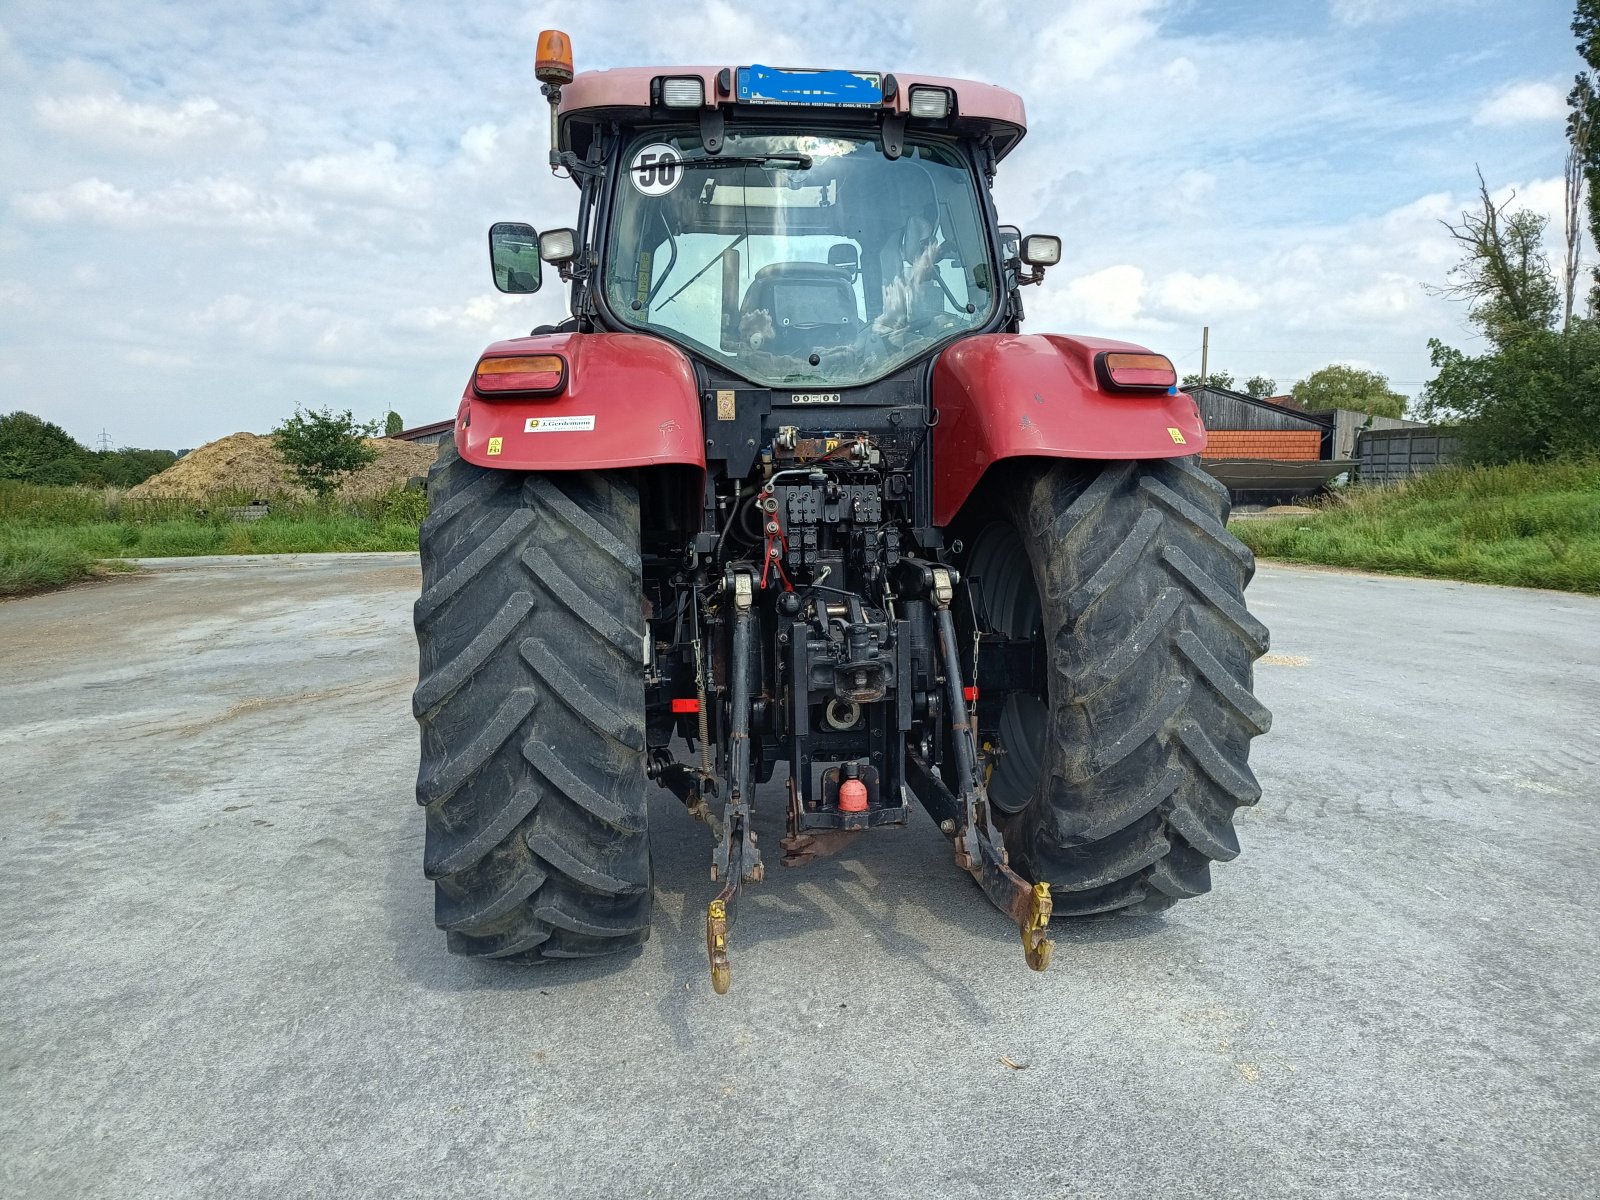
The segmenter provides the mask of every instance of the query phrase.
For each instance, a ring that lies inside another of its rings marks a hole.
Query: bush
[[[273,443],[299,481],[321,500],[328,499],[345,476],[372,462],[377,453],[362,440],[375,431],[369,426],[357,426],[350,411],[336,414],[329,409],[303,410],[297,407],[293,416],[285,420],[273,432]]]
[[[63,428],[29,413],[17,411],[0,417],[0,478],[34,483],[67,485],[82,482],[90,452],[74,440]]]
[[[1600,454],[1600,324],[1580,319],[1564,332],[1549,330],[1530,333],[1489,354],[1472,358],[1435,340],[1430,341],[1432,363],[1438,374],[1425,390],[1422,411],[1425,418],[1456,425],[1467,461],[1486,464],[1571,458]]]

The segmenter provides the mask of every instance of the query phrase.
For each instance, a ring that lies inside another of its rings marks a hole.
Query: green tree
[[[176,461],[177,455],[170,450],[147,449],[126,447],[115,451],[98,452],[93,455],[92,470],[100,482],[108,486],[129,488],[164,470]]]
[[[1589,69],[1577,75],[1568,98],[1569,179],[1575,175],[1581,179],[1586,191],[1584,201],[1591,246],[1600,249],[1600,0],[1577,0],[1571,28],[1577,42],[1577,51]],[[1591,317],[1600,314],[1600,266],[1592,270],[1588,309]],[[1570,246],[1576,241],[1576,228],[1568,230]],[[1569,185],[1569,200],[1577,200],[1576,189]],[[1574,244],[1571,261],[1576,268],[1576,248]]]
[[[273,441],[298,481],[323,500],[331,496],[345,477],[373,460],[377,453],[362,440],[374,432],[372,425],[357,425],[350,411],[335,414],[331,409],[303,410],[297,407],[294,414],[273,430]]]
[[[1505,348],[1473,358],[1434,339],[1429,344],[1436,377],[1426,386],[1419,409],[1425,420],[1455,424],[1468,460],[1491,464],[1600,454],[1600,324],[1580,319],[1566,331],[1540,330]]]
[[[36,484],[73,484],[84,482],[92,461],[89,451],[74,439],[60,426],[23,411],[15,411],[0,418],[0,477]]]
[[[1447,285],[1429,288],[1432,293],[1469,304],[1469,318],[1498,349],[1522,337],[1554,327],[1560,314],[1559,290],[1543,248],[1548,218],[1528,210],[1508,211],[1515,195],[1496,205],[1480,173],[1479,208],[1462,212],[1460,223],[1442,222],[1464,252]]]
[[[392,438],[405,428],[403,420],[397,412],[390,410],[387,414],[385,424],[385,432],[384,436]]]
[[[1424,391],[1420,410],[1427,419],[1456,424],[1469,460],[1492,463],[1600,453],[1600,322],[1580,318],[1562,321],[1562,290],[1541,249],[1545,218],[1494,203],[1480,177],[1479,211],[1464,213],[1461,224],[1446,226],[1466,251],[1450,285],[1435,292],[1469,303],[1471,319],[1490,340],[1490,352],[1474,357],[1435,341],[1429,344],[1436,375]]]
[[[1273,396],[1277,386],[1277,381],[1272,378],[1258,375],[1249,379],[1245,385],[1245,393],[1253,398],[1264,399]]]
[[[1224,371],[1211,370],[1203,381],[1198,371],[1184,376],[1181,385],[1185,389],[1201,386],[1209,386],[1223,389],[1232,390],[1235,386],[1235,378],[1231,373]]]
[[[1333,364],[1312,373],[1292,386],[1291,393],[1297,404],[1309,411],[1340,408],[1364,412],[1370,415],[1398,418],[1403,416],[1407,403],[1405,396],[1392,390],[1384,374],[1344,364]]]

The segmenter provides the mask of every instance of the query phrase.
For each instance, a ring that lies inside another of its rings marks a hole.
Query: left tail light
[[[486,357],[478,362],[474,375],[474,391],[486,398],[554,395],[564,390],[567,374],[567,363],[561,355],[545,355]]]
[[[1113,390],[1167,390],[1175,387],[1178,381],[1174,366],[1167,357],[1153,353],[1105,352],[1098,357],[1098,372],[1103,386]]]

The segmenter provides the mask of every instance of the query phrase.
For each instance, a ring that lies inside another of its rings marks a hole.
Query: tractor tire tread
[[[1152,913],[1210,889],[1210,863],[1231,859],[1240,851],[1232,820],[1237,807],[1255,803],[1261,790],[1247,762],[1250,739],[1270,729],[1271,716],[1252,691],[1252,663],[1268,649],[1268,631],[1244,606],[1243,591],[1254,571],[1253,555],[1227,529],[1228,493],[1192,459],[1109,463],[1039,462],[1013,476],[994,504],[1029,545],[1050,663],[1050,723],[1040,778],[1030,801],[1005,823],[1011,859],[1026,877],[1050,882],[1057,914]]]
[[[641,944],[649,936],[652,902],[645,791],[644,634],[639,495],[628,475],[602,472],[523,473],[485,469],[464,461],[448,437],[429,476],[429,515],[421,527],[423,587],[415,612],[421,666],[412,704],[423,736],[416,795],[426,814],[424,874],[435,883],[435,918],[452,953],[528,964],[615,952]]]

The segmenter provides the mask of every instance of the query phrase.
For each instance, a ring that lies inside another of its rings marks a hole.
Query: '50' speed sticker
[[[681,154],[675,147],[664,143],[646,145],[636,153],[630,166],[629,175],[635,189],[646,196],[659,196],[667,194],[675,188],[682,178]]]

